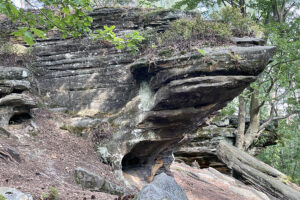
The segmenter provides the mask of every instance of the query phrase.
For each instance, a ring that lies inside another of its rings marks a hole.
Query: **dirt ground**
[[[26,121],[20,124],[11,124],[7,129],[12,133],[13,137],[0,136],[0,186],[13,187],[23,192],[32,194],[35,200],[41,200],[43,195],[47,193],[52,186],[58,189],[60,200],[86,200],[90,199],[105,200],[112,200],[118,197],[106,193],[85,191],[74,182],[74,168],[81,167],[103,177],[112,182],[122,186],[122,183],[115,178],[111,167],[102,163],[98,158],[92,142],[89,137],[85,138],[74,135],[65,130],[60,129],[61,124],[70,120],[68,115],[53,113],[45,109],[38,109],[33,112],[33,118]],[[185,191],[190,200],[259,200],[268,198],[262,194],[238,181],[222,174],[213,169],[196,169],[181,163],[174,162],[171,167],[172,172],[176,181]],[[20,163],[13,158],[2,159],[1,152],[9,148],[20,154]],[[34,126],[38,127],[39,132],[34,129]]]
[[[61,200],[80,200],[91,199],[108,200],[118,197],[104,193],[83,191],[75,182],[73,176],[75,167],[82,167],[111,181],[120,185],[114,177],[111,167],[100,162],[97,156],[92,144],[89,139],[85,139],[71,134],[67,131],[61,130],[56,122],[66,120],[62,115],[50,113],[50,111],[38,109],[33,114],[33,122],[37,125],[39,132],[32,131],[28,121],[21,124],[9,125],[9,131],[15,136],[10,138],[0,137],[0,149],[5,149],[8,147],[19,153],[21,158],[21,162],[8,159],[0,159],[0,186],[13,187],[23,192],[32,194],[35,199],[41,199],[42,195],[48,192],[50,187],[53,186],[59,191]]]

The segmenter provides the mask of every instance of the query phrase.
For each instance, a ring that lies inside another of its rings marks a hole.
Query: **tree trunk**
[[[257,90],[253,90],[252,92],[250,106],[250,123],[248,128],[245,134],[244,141],[244,150],[246,150],[250,147],[253,142],[258,136],[260,122],[259,117],[259,102],[257,98],[258,92]]]
[[[244,152],[229,144],[222,140],[217,147],[217,154],[218,158],[230,168],[233,172],[233,176],[243,182],[251,185],[257,189],[267,194],[279,199],[286,200],[299,200],[300,196],[299,187],[292,183],[288,181],[288,177],[284,174],[268,165]]]
[[[239,3],[240,9],[243,16],[244,17],[246,17],[246,9],[245,0],[240,0]]]
[[[236,144],[235,144],[238,149],[243,149],[244,141],[245,126],[246,110],[246,102],[245,98],[241,95],[239,97],[239,105],[238,122],[238,126],[236,134]]]

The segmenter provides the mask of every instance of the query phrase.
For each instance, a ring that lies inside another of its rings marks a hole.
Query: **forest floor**
[[[17,138],[0,138],[2,148],[9,147],[19,153],[21,158],[21,162],[17,162],[13,160],[4,161],[0,159],[0,186],[13,187],[23,192],[32,194],[35,199],[41,199],[42,195],[47,193],[50,187],[54,187],[60,192],[60,198],[66,200],[101,199],[113,199],[117,197],[109,194],[98,192],[91,192],[82,190],[74,181],[74,168],[81,167],[101,176],[110,181],[121,185],[114,177],[111,167],[104,164],[98,159],[92,143],[87,139],[73,135],[66,131],[60,129],[57,123],[66,120],[63,116],[43,110],[38,110],[34,112],[32,119],[39,129],[39,133],[30,132],[30,127],[29,122],[9,126],[9,131]]]

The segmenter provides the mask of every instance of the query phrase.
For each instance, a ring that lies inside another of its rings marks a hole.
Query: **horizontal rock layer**
[[[37,102],[33,96],[28,92],[31,88],[31,84],[32,78],[31,74],[27,69],[19,67],[10,67],[0,66],[0,126],[4,127],[8,125],[10,120],[15,116],[29,114],[31,109],[37,107]]]
[[[96,114],[102,118],[98,126],[98,132],[106,136],[96,142],[100,144],[98,150],[103,161],[112,165],[121,179],[125,177],[133,184],[140,188],[145,184],[152,181],[155,174],[162,172],[170,173],[170,165],[173,160],[172,152],[174,148],[184,143],[190,133],[194,132],[205,120],[210,115],[224,106],[243,91],[257,76],[271,60],[275,47],[263,46],[254,39],[246,40],[247,44],[242,47],[237,45],[204,48],[205,56],[192,50],[184,55],[167,58],[156,56],[150,58],[146,55],[133,57],[128,50],[119,51],[107,42],[94,41],[89,38],[58,40],[56,37],[48,40],[40,41],[35,50],[37,57],[35,68],[39,91],[50,107],[65,107],[69,110],[77,111],[81,114],[91,116]],[[115,25],[117,35],[123,34],[135,30],[142,31],[148,29],[158,32],[162,32],[170,27],[171,22],[182,17],[193,17],[193,14],[180,11],[163,11],[143,13],[138,9],[112,8],[97,9],[92,15],[94,19],[93,29],[100,28],[104,25]],[[239,55],[239,59],[234,59],[232,55]],[[246,42],[241,39],[238,44]]]

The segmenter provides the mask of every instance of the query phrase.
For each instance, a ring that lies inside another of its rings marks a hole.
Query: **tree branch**
[[[55,21],[54,23],[47,15],[47,14],[44,13],[41,9],[34,5],[28,0],[25,0],[25,2],[26,2],[32,7],[37,9],[50,23],[55,26],[62,30],[69,31],[69,30],[63,28],[56,24],[55,25]]]

